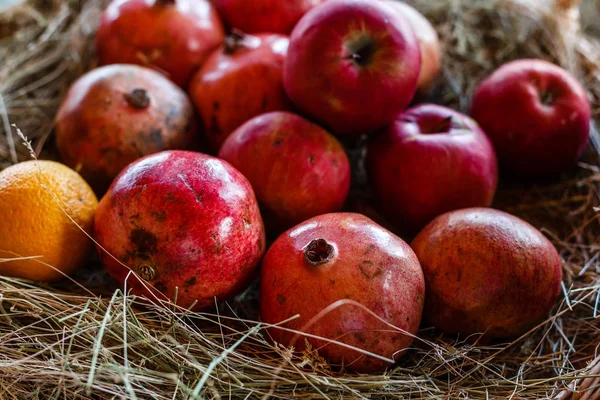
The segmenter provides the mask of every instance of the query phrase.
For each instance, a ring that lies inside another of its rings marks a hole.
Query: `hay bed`
[[[395,368],[382,375],[343,375],[329,370],[327,364],[312,350],[299,355],[271,344],[256,314],[256,287],[209,313],[189,313],[172,307],[142,307],[136,299],[117,289],[94,260],[74,280],[49,287],[8,278],[0,278],[0,399],[102,399],[255,398],[269,395],[276,398],[425,398],[458,399],[529,398],[600,399],[600,361],[597,357],[600,334],[599,304],[600,300],[600,254],[598,217],[600,173],[596,131],[591,144],[577,170],[558,181],[527,187],[504,184],[499,193],[496,205],[533,223],[549,236],[564,259],[564,292],[547,322],[512,343],[474,345],[465,338],[447,338],[432,330],[422,330],[413,350]],[[435,22],[445,45],[444,72],[432,100],[466,111],[473,86],[503,61],[524,57],[551,59],[575,72],[589,89],[596,118],[600,117],[600,46],[594,37],[580,35],[576,12],[568,9],[568,1],[447,0],[443,1],[412,0],[416,6]],[[102,1],[32,0],[15,11],[0,16],[0,169],[30,156],[18,135],[8,134],[11,122],[17,124],[32,142],[35,153],[44,158],[53,158],[52,118],[71,81],[93,66],[92,38]],[[594,0],[585,3],[589,10],[594,10]]]

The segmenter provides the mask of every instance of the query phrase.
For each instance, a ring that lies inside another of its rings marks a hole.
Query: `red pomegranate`
[[[203,122],[209,147],[216,152],[231,132],[250,119],[265,112],[290,109],[290,104],[283,88],[283,65],[287,52],[289,41],[286,36],[271,34],[263,34],[255,36],[241,34],[236,32],[227,38],[223,47],[215,51],[191,81],[189,91]]]
[[[104,11],[97,34],[96,45],[101,64],[113,64],[118,63],[137,64],[151,67],[162,72],[181,87],[185,87],[194,72],[199,68],[209,55],[224,39],[224,29],[217,13],[209,1],[205,0],[113,0]]]
[[[57,115],[55,128],[57,145],[64,162],[82,175],[98,193],[103,193],[120,171],[133,161],[146,155],[169,149],[187,149],[195,147],[198,141],[197,125],[192,104],[183,91],[159,73],[137,65],[111,65],[95,69],[82,76],[71,87]]]
[[[219,157],[229,162],[249,179],[257,195],[268,231],[277,234],[311,217],[340,210],[344,204],[350,187],[350,165],[343,147],[335,138],[322,128],[297,115],[287,112],[272,112],[252,119],[235,131],[224,144],[219,153]]]
[[[349,213],[333,213],[312,218],[286,232],[275,241],[264,258],[261,269],[260,306],[261,318],[265,323],[276,324],[299,315],[282,326],[287,329],[271,328],[269,333],[276,342],[301,350],[305,348],[305,337],[291,330],[307,333],[365,350],[391,360],[399,358],[411,344],[420,324],[425,292],[424,277],[417,257],[406,243],[365,216]],[[350,369],[361,372],[383,371],[391,363],[345,347],[312,337],[306,337],[308,342],[333,364],[342,364]]]
[[[110,275],[123,284],[134,294],[154,298],[174,300],[184,308],[202,309],[214,305],[214,298],[222,300],[232,297],[248,284],[265,250],[265,240],[263,224],[252,188],[245,177],[225,161],[199,153],[184,151],[165,151],[141,159],[127,167],[117,178],[99,204],[95,219],[94,234],[100,258]]]

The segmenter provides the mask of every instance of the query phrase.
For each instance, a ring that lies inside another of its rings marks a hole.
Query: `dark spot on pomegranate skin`
[[[275,139],[273,143],[274,146],[277,147],[281,145],[281,140],[279,139]]]
[[[287,300],[285,296],[280,294],[277,295],[277,300],[279,304],[284,304],[286,301]]]
[[[151,128],[150,131],[150,135],[151,139],[158,147],[162,148],[164,145],[162,138],[162,130],[159,128]]]
[[[336,281],[332,279],[329,279],[329,283],[332,285],[335,285]]]
[[[308,156],[308,160],[309,164],[314,164],[314,157],[312,154]]]
[[[353,335],[357,340],[357,341],[361,343],[365,343],[366,341],[365,337],[364,336],[361,332],[354,332]]]
[[[151,214],[154,219],[158,222],[164,222],[166,219],[166,211],[164,210],[160,210],[162,211],[152,211]]]
[[[368,247],[363,254],[364,255],[366,255],[375,250],[375,246],[373,245],[369,245]]]
[[[383,273],[383,269],[379,266],[375,267],[373,262],[369,260],[363,260],[358,266],[358,268],[363,276],[369,280],[371,280],[379,276]]]
[[[156,253],[157,243],[157,237],[152,233],[142,228],[137,228],[132,231],[130,235],[130,239],[134,249],[138,256],[152,254]]]
[[[161,282],[158,282],[154,284],[154,288],[160,292],[163,293],[165,293],[166,289],[167,288],[165,284]]]
[[[196,277],[192,277],[184,282],[184,287],[189,287],[195,285],[196,281]]]

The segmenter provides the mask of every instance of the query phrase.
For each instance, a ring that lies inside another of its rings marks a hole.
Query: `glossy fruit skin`
[[[486,207],[491,205],[495,194],[498,180],[497,160],[490,140],[471,118],[446,107],[430,104],[424,104],[412,108],[399,115],[393,124],[369,143],[367,161],[369,177],[378,205],[385,216],[403,232],[414,235],[429,222],[437,216],[451,210],[472,207]],[[452,121],[445,122],[448,117]]]
[[[392,122],[397,114],[410,103],[416,90],[421,64],[421,58],[418,41],[409,23],[402,15],[383,3],[366,0],[330,0],[312,9],[302,18],[292,33],[284,71],[284,85],[286,92],[295,105],[305,114],[329,128],[336,135],[356,135],[373,133]]]
[[[411,6],[401,1],[393,0],[385,0],[387,4],[393,7],[407,19],[416,35],[418,40],[421,54],[421,70],[419,76],[417,87],[417,91],[421,93],[426,93],[431,87],[433,83],[439,74],[441,66],[441,58],[442,52],[438,34],[428,19],[424,17],[421,13]]]
[[[184,151],[165,151],[146,157],[131,164],[120,174],[100,203],[95,221],[94,236],[98,243],[120,262],[98,247],[98,253],[109,274],[122,284],[127,280],[127,289],[144,297],[174,300],[177,287],[177,304],[185,308],[192,306],[196,310],[214,306],[214,296],[219,300],[228,299],[243,289],[252,277],[265,250],[264,228],[254,194],[248,181],[236,170],[224,161],[199,153]],[[130,269],[140,276],[128,276]],[[151,288],[145,290],[144,283]]]
[[[350,213],[334,213],[319,216],[306,221],[283,234],[274,242],[264,258],[261,269],[260,306],[261,318],[265,323],[275,324],[299,314],[299,318],[289,321],[284,327],[339,341],[392,359],[398,359],[413,342],[413,338],[394,329],[355,304],[343,304],[315,318],[319,313],[332,304],[345,299],[359,303],[388,323],[413,335],[417,332],[421,318],[425,291],[423,274],[416,256],[405,242],[363,215]],[[391,363],[321,340],[306,338],[311,345],[332,364],[343,364],[349,369],[360,372],[384,371]],[[335,250],[332,259],[320,265],[311,265],[305,257],[305,249],[316,239],[325,239]],[[273,327],[269,331],[274,341],[301,351],[305,346],[305,337]]]
[[[101,64],[136,64],[150,67],[161,72],[178,85],[185,88],[193,74],[202,64],[210,54],[224,40],[224,29],[216,11],[208,0],[113,0],[103,13],[96,39],[96,47]]]
[[[550,177],[565,171],[574,166],[585,148],[589,138],[590,116],[590,105],[584,88],[570,73],[558,66],[542,60],[525,59],[511,62],[500,67],[479,85],[473,97],[471,114],[492,140],[496,149],[502,170],[514,175],[527,178],[539,178]],[[545,105],[542,98],[550,95],[551,104]]]
[[[258,198],[268,231],[278,234],[312,217],[340,210],[344,204],[350,187],[350,164],[343,147],[334,137],[322,128],[295,114],[287,112],[272,112],[252,119],[235,131],[224,144],[219,153],[219,157],[229,162],[249,179]]]
[[[212,151],[217,152],[228,136],[243,123],[260,114],[272,111],[289,109],[291,105],[283,88],[283,66],[290,40],[283,35],[261,34],[256,36],[245,35],[223,46],[214,52],[193,79],[190,85],[189,92],[204,125],[206,138]]]
[[[254,0],[250,1],[246,0],[213,0],[213,3],[219,13],[230,26],[248,33],[256,33],[271,32],[276,33],[289,34],[303,15],[312,8],[327,0]]]
[[[19,163],[0,171],[0,214],[2,218],[0,225],[0,259],[11,259],[21,257],[32,257],[34,258],[0,262],[0,275],[15,277],[36,281],[57,281],[72,273],[85,264],[92,251],[94,245],[86,234],[91,234],[96,209],[98,201],[94,193],[81,176],[66,166],[57,162],[41,160],[37,161],[32,160]]]
[[[483,333],[490,338],[507,338],[519,336],[540,323],[549,313],[561,290],[562,262],[552,243],[538,230],[523,220],[502,211],[482,208],[471,208],[447,213],[435,219],[415,238],[411,245],[420,260],[425,276],[427,287],[424,318],[443,331],[452,334],[472,334]]]
[[[162,75],[150,69],[133,65],[111,65],[92,70],[77,80],[71,87],[57,114],[55,131],[57,146],[65,163],[80,173],[98,193],[103,193],[120,171],[130,163],[143,156],[164,150],[194,148],[199,134],[192,104],[185,93]],[[147,97],[140,100],[130,98],[140,89],[144,90]]]

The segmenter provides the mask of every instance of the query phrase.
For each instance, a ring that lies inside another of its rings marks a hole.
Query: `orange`
[[[62,164],[51,161],[26,161],[7,168],[0,172],[0,275],[16,277],[39,281],[55,281],[71,273],[84,264],[92,250],[93,243],[77,225],[89,234],[92,232],[94,216],[98,201],[93,191],[79,174]]]

